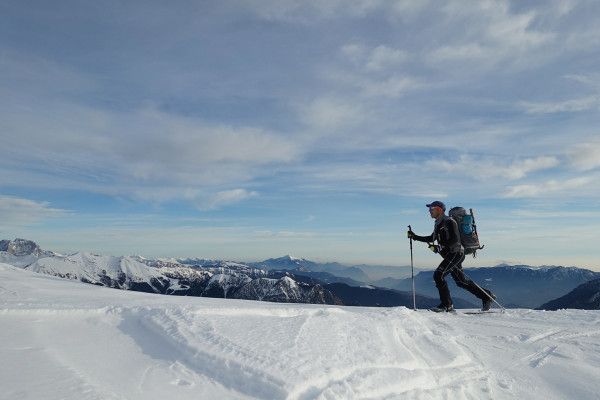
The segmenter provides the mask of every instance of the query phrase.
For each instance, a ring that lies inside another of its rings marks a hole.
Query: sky
[[[599,271],[600,187],[600,1],[461,1],[321,0],[141,1],[39,1],[3,0],[0,11],[0,239],[28,238],[55,252],[88,251],[105,255],[142,255],[148,257],[199,257],[240,261],[258,261],[288,254],[319,262],[334,261],[349,264],[410,265],[407,225],[422,236],[431,233],[434,225],[424,205],[434,200],[473,209],[484,249],[463,264],[468,267],[514,264],[579,266]],[[418,242],[413,248],[414,267],[434,268],[441,260]]]

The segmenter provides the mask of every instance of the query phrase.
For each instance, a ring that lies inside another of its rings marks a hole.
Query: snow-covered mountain
[[[40,258],[25,269],[40,273],[114,288],[164,294],[215,297],[286,302],[333,304],[341,304],[340,300],[322,286],[293,281],[293,276],[287,276],[272,278],[268,272],[235,263],[224,263],[207,266],[192,266],[157,260],[143,260],[138,257],[124,257],[104,256],[87,253],[77,253],[72,255]]]
[[[331,304],[343,304],[338,298],[320,284],[303,277],[296,280],[294,274],[266,271],[234,262],[206,262],[202,265],[185,265],[171,259],[148,259],[138,256],[105,256],[84,252],[66,255],[43,251],[35,242],[18,239],[14,241],[2,241],[2,249],[0,253],[0,261],[35,272],[107,287],[152,293],[175,295],[214,297],[281,302]]]
[[[149,267],[130,257],[119,257],[98,255],[85,252],[80,252],[70,255],[58,255],[40,258],[32,264],[25,267],[25,269],[35,272],[83,282],[121,289],[159,293],[168,293],[169,289],[172,284],[171,280],[163,275],[159,269]]]
[[[84,252],[66,256],[43,250],[34,242],[22,239],[0,241],[0,262],[42,273],[109,287],[163,294],[246,299],[285,302],[315,302],[327,304],[340,304],[372,306],[401,306],[412,307],[412,279],[399,280],[395,279],[382,280],[374,285],[366,285],[350,279],[337,277],[328,272],[320,272],[325,266],[298,257],[286,256],[248,265],[232,261],[219,261],[200,258],[186,259],[170,258],[149,259],[139,256],[109,257]],[[573,267],[566,268],[553,266],[539,267],[501,265],[487,268],[468,268],[464,271],[479,284],[493,291],[504,306],[514,308],[518,307],[533,308],[566,294],[581,284],[600,277],[600,273]],[[423,271],[415,276],[418,309],[429,307],[439,304],[437,290],[432,279],[432,271]],[[448,279],[455,305],[462,307],[478,306],[479,301],[463,290],[456,287],[452,279]]]
[[[15,240],[0,240],[0,263],[5,263],[19,267],[24,267],[34,262],[42,257],[50,257],[56,255],[54,252],[42,250],[36,242],[29,240],[16,238]]]
[[[54,255],[55,253],[49,251],[45,251],[41,249],[39,245],[35,242],[30,240],[18,238],[14,240],[0,240],[0,252],[5,252],[10,255],[18,257],[31,255],[37,257]]]
[[[554,312],[514,309],[501,313],[475,315],[434,313],[402,307],[386,308],[257,302],[199,297],[164,296],[130,291],[119,291],[31,272],[0,263],[0,399],[118,400],[209,399],[247,400],[266,399],[286,400],[409,399],[504,400],[597,399],[600,392],[600,311],[564,310]]]
[[[317,264],[311,261],[301,258],[296,257],[289,255],[277,258],[272,258],[265,260],[261,262],[253,263],[246,263],[248,264],[262,269],[269,270],[273,269],[280,270],[297,269],[301,269],[305,268],[309,270],[314,270]]]
[[[538,309],[547,310],[553,310],[573,308],[591,310],[600,310],[600,279],[596,279],[580,285],[567,294],[561,297],[541,305]]]
[[[338,277],[343,277],[348,278],[358,283],[364,283],[370,280],[369,276],[360,268],[352,266],[348,266],[337,263],[318,263],[289,255],[277,258],[272,258],[259,262],[251,262],[246,264],[259,268],[267,270],[283,270],[303,272],[309,272],[313,274],[320,273],[329,273]],[[324,281],[327,281],[326,276]]]

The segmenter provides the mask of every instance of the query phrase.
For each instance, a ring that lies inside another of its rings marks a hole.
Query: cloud
[[[0,168],[7,178],[4,184],[33,185],[90,191],[122,196],[161,201],[182,198],[182,193],[191,187],[200,188],[231,186],[246,182],[271,172],[269,166],[289,163],[300,158],[305,150],[294,141],[284,135],[261,128],[207,122],[199,118],[168,113],[152,106],[130,112],[107,111],[64,102],[57,102],[43,105],[34,103],[25,108],[4,111],[0,125],[6,134],[3,140],[14,145],[0,148]]]
[[[549,114],[563,112],[578,112],[596,109],[600,109],[600,98],[596,95],[576,99],[559,102],[544,102],[540,103],[523,101],[519,102],[519,106],[523,108],[527,114]]]
[[[570,195],[574,192],[591,184],[595,180],[591,177],[578,177],[563,181],[551,180],[541,184],[531,184],[514,186],[508,187],[506,191],[500,196],[506,198],[534,198],[548,195],[551,196],[566,194]]]
[[[563,77],[562,81],[573,82],[577,83],[576,88],[577,92],[582,90],[594,92],[595,93],[587,96],[579,96],[572,99],[557,101],[536,102],[528,101],[522,101],[517,104],[524,109],[527,114],[550,114],[568,112],[581,112],[591,110],[596,110],[600,109],[600,75],[596,73],[592,73],[587,75],[577,74],[568,74]],[[566,89],[573,90],[572,86]]]
[[[276,232],[270,231],[256,231],[254,234],[255,237],[278,238],[307,238],[317,236],[317,233],[313,232],[307,232],[285,231],[280,231]]]
[[[0,224],[5,228],[9,226],[15,226],[32,225],[49,218],[61,216],[69,212],[66,210],[51,208],[48,202],[38,202],[32,200],[0,195]]]
[[[439,47],[431,49],[426,53],[426,60],[430,65],[448,67],[448,62],[461,63],[476,61],[479,70],[496,66],[501,63],[518,64],[531,64],[535,65],[540,62],[535,60],[537,50],[543,51],[544,47],[555,40],[556,36],[555,32],[545,31],[536,21],[550,11],[543,12],[539,9],[517,12],[508,1],[482,1],[477,3],[472,7],[466,7],[460,2],[449,2],[443,7],[444,23],[439,25],[448,35]],[[453,31],[450,27],[458,28]]]
[[[525,177],[533,172],[551,168],[558,166],[560,163],[559,159],[553,156],[542,156],[515,160],[510,163],[506,161],[492,157],[488,158],[477,158],[464,154],[458,157],[454,160],[444,160],[436,159],[428,161],[427,164],[430,169],[440,169],[449,174],[456,174],[473,178],[484,181],[500,178],[511,180],[517,180]]]
[[[394,48],[385,44],[381,44],[371,48],[361,43],[352,42],[341,47],[341,53],[345,56],[357,66],[369,72],[377,72],[397,68],[404,63],[410,61],[410,54],[405,50]]]
[[[258,192],[254,191],[249,191],[245,189],[233,189],[231,190],[221,191],[213,195],[208,196],[205,200],[197,203],[198,207],[201,209],[215,209],[224,206],[229,205],[240,202],[252,197],[258,196]]]
[[[572,166],[581,171],[588,171],[600,167],[600,138],[597,138],[587,143],[576,145],[569,150],[567,154]]]
[[[308,0],[299,2],[294,0],[277,0],[273,1],[245,2],[242,3],[252,3],[251,7],[260,17],[270,21],[279,21],[309,24],[324,20],[345,18],[349,17],[354,18],[361,18],[365,16],[370,12],[379,8],[382,3],[382,0],[356,0],[349,3],[342,0],[331,0],[327,1],[313,0]]]
[[[336,97],[327,96],[316,99],[307,106],[301,108],[301,117],[308,125],[314,129],[318,129],[320,134],[323,131],[333,131],[360,123],[363,118],[363,111],[360,104]]]

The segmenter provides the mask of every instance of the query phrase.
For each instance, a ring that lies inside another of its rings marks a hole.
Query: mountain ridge
[[[0,261],[25,269],[89,283],[122,289],[173,295],[183,295],[291,302],[326,302],[322,304],[337,304],[375,306],[404,306],[412,308],[412,278],[399,279],[389,278],[373,282],[357,280],[323,271],[325,265],[330,265],[342,274],[348,269],[337,263],[320,264],[301,258],[289,256],[268,259],[263,262],[246,264],[233,261],[222,261],[199,258],[165,258],[147,259],[141,256],[103,256],[85,252],[63,255],[41,249],[37,243],[24,239],[0,240]],[[502,304],[509,308],[534,308],[565,295],[578,286],[594,279],[600,278],[600,273],[575,267],[510,265],[502,264],[494,267],[465,268],[465,272],[472,280],[495,293]],[[432,271],[419,271],[414,277],[418,307],[428,307],[435,305],[438,294],[432,279]],[[447,278],[454,301],[457,306],[469,307],[478,302],[466,292],[457,288],[452,279]]]

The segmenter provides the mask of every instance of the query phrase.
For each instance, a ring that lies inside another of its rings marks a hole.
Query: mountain
[[[412,307],[412,294],[384,288],[371,288],[359,287],[362,283],[348,278],[341,278],[326,272],[314,272],[307,269],[318,264],[290,256],[268,260],[263,264],[272,268],[285,266],[289,269],[266,270],[235,262],[209,260],[200,258],[188,259],[149,259],[139,256],[105,256],[82,252],[67,256],[41,250],[35,242],[18,240],[14,246],[8,241],[3,241],[4,247],[14,249],[11,254],[0,250],[0,259],[30,271],[112,288],[161,294],[300,303],[377,306],[403,306]],[[417,295],[419,307],[429,307],[438,303],[435,299]],[[343,295],[345,302],[338,297]]]
[[[573,309],[600,310],[600,279],[596,279],[580,285],[567,294],[561,297],[543,304],[537,309],[544,310]]]
[[[370,277],[359,267],[346,266],[338,263],[317,263],[301,258],[286,255],[282,257],[268,259],[261,262],[252,263],[244,263],[258,268],[269,270],[286,270],[304,272],[310,272],[314,273],[321,272],[328,273],[334,276],[348,278],[360,284],[370,281]]]
[[[23,268],[35,262],[40,258],[54,256],[56,253],[44,250],[34,241],[23,239],[16,239],[14,240],[0,240],[0,263],[4,263],[18,267]]]
[[[414,302],[413,299],[412,291],[400,291],[391,289],[368,286],[357,287],[348,285],[343,283],[332,283],[324,286],[326,289],[331,291],[347,305],[374,307],[392,307],[403,306],[412,309],[415,303],[418,309],[427,309],[437,306],[440,302],[439,298],[426,296],[416,293]],[[480,306],[461,299],[456,299],[454,303],[456,308],[476,308]]]
[[[495,267],[477,268],[464,268],[465,273],[473,280],[484,288],[488,289],[498,296],[498,301],[506,307],[513,308],[533,308],[565,294],[584,282],[600,277],[600,273],[581,268],[556,266],[533,267],[522,265],[511,266],[507,265],[500,265]],[[430,296],[437,296],[437,289],[433,280],[433,271],[422,272],[415,276],[415,287],[417,292]],[[462,298],[468,301],[477,301],[472,295],[464,290],[457,287],[449,275],[447,278],[453,299]],[[410,290],[412,283],[411,279],[405,279],[400,281],[395,281],[391,287],[400,290]]]
[[[253,263],[246,263],[247,265],[252,266],[263,269],[270,270],[274,269],[281,270],[299,269],[297,268],[312,270],[316,269],[317,264],[311,261],[301,258],[295,257],[288,255],[282,257],[276,258],[272,258],[265,260],[261,262]]]
[[[57,255],[40,258],[24,268],[31,271],[113,288],[153,293],[188,296],[194,296],[301,303],[343,304],[335,295],[307,277],[300,277],[297,282],[294,275],[279,271],[268,272],[240,264],[228,262],[220,262],[212,265],[198,266],[185,265],[163,260],[149,260],[136,256],[117,257],[97,255],[83,252],[65,256]]]
[[[325,289],[320,285],[311,285],[296,281],[289,276],[286,276],[278,280],[274,279],[264,278],[255,279],[244,285],[233,294],[232,298],[241,299],[254,299],[264,301],[290,303],[329,304],[344,305],[331,291]]]
[[[412,308],[412,281],[410,277],[405,279],[387,278],[368,285],[359,280],[335,275],[330,271],[334,270],[341,274],[357,269],[355,273],[363,277],[358,267],[346,267],[336,263],[320,264],[300,258],[289,256],[269,259],[259,263],[244,264],[230,261],[217,261],[200,258],[184,259],[146,259],[140,256],[108,257],[85,253],[78,253],[66,256],[43,250],[34,242],[22,239],[0,241],[0,262],[35,271],[94,284],[123,289],[165,294],[227,298],[262,299],[285,302],[326,302],[323,304],[341,304],[371,306],[404,306]],[[583,283],[600,278],[600,273],[574,267],[548,266],[541,267],[500,265],[495,267],[465,269],[466,274],[477,283],[495,293],[500,303],[509,308],[534,308],[565,295]],[[437,303],[438,293],[433,280],[433,271],[421,271],[415,275],[415,287],[417,294],[417,308],[424,308]],[[479,306],[479,300],[456,286],[452,279],[447,277],[454,302],[457,307]],[[397,271],[381,266],[380,273],[393,273]]]
[[[375,285],[377,281],[381,281],[387,279],[403,279],[410,278],[411,276],[425,270],[411,267],[410,265],[406,266],[395,266],[373,265],[369,265],[362,264],[360,265],[354,266],[364,272],[368,277],[368,282]],[[385,285],[377,285],[381,286],[390,287]]]
[[[292,270],[284,270],[292,273],[297,276],[302,276],[314,278],[314,279],[324,283],[334,283],[339,282],[347,284],[351,286],[359,286],[364,285],[364,282],[355,280],[351,278],[347,277],[334,275],[328,272],[311,271],[301,268],[297,268]]]
[[[37,257],[46,256],[50,256],[54,254],[53,252],[45,251],[41,249],[39,245],[35,242],[30,240],[22,239],[18,238],[14,240],[0,240],[0,252],[5,252],[9,255],[18,257],[27,256],[31,255]]]

